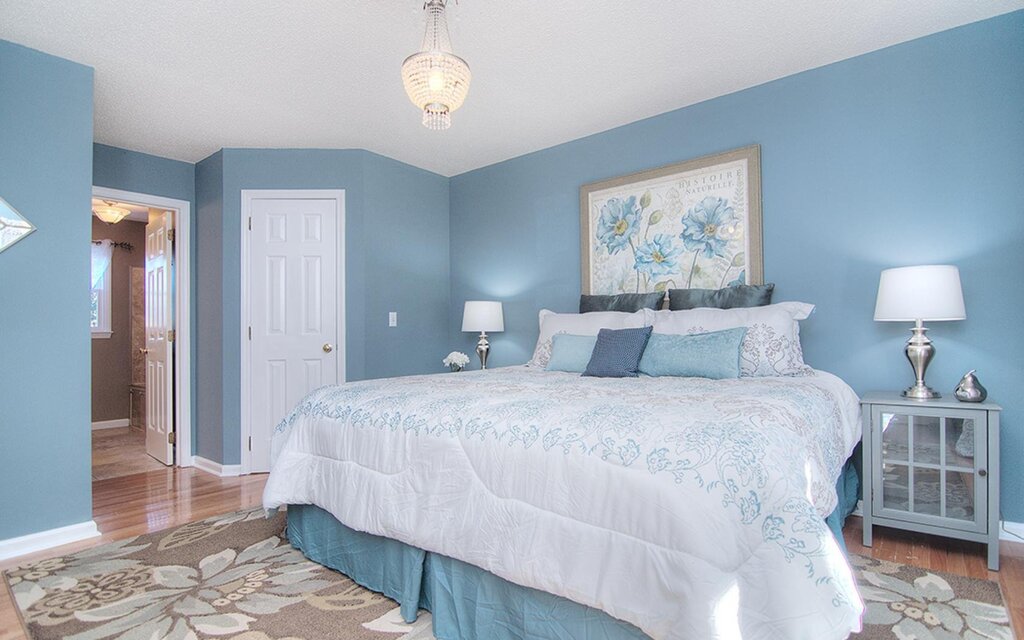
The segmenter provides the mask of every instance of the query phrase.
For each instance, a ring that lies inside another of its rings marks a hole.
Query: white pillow
[[[611,311],[605,312],[571,313],[556,313],[543,308],[539,313],[539,322],[540,332],[532,358],[527,364],[532,367],[545,368],[551,358],[552,338],[555,334],[568,334],[584,336],[596,336],[601,328],[617,329],[630,328],[640,328],[648,325],[643,309],[632,313]]]
[[[804,363],[799,335],[799,321],[807,318],[814,309],[814,305],[800,302],[784,302],[765,306],[727,309],[707,308],[673,311],[644,310],[648,324],[652,325],[654,333],[687,335],[740,327],[748,329],[741,346],[741,377],[791,376],[807,374],[812,370]]]

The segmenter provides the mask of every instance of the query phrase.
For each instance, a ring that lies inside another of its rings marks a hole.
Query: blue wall
[[[90,378],[91,337],[88,325],[91,222],[89,211],[92,174],[93,69],[0,40],[0,195],[37,227],[35,232],[0,254],[0,506],[0,539],[92,520],[90,460]]]
[[[93,185],[188,201],[190,205],[190,262],[195,265],[196,255],[195,213],[196,209],[195,186],[195,168],[193,164],[96,143],[93,147]],[[196,434],[196,376],[192,375],[190,382],[193,450]],[[191,333],[196,334],[195,310],[196,304],[196,275],[193,269],[190,277],[191,303],[193,310]],[[191,344],[190,361],[196,363],[197,345],[194,339]]]
[[[195,201],[195,165],[184,162],[96,143],[93,147],[93,185],[189,201],[194,211]]]
[[[1024,335],[1019,329],[1024,307],[1024,251],[1024,12],[1016,12],[820,68],[454,177],[451,181],[451,309],[449,325],[453,344],[472,351],[473,337],[460,332],[461,304],[471,298],[504,300],[507,331],[492,338],[492,360],[496,365],[525,362],[536,338],[538,309],[575,310],[580,292],[578,187],[589,182],[755,143],[761,144],[766,279],[777,283],[776,300],[806,300],[819,306],[802,330],[807,362],[842,376],[858,391],[905,388],[912,375],[901,351],[910,326],[871,321],[879,273],[886,266],[952,262],[961,268],[968,320],[934,324],[931,332],[939,350],[928,380],[947,395],[965,370],[977,368],[993,399],[1005,405],[1003,436],[1003,509],[1006,519],[1024,522],[1024,467],[1012,464],[1024,448],[1024,404],[1017,393],[1024,387]]]
[[[449,297],[448,246],[448,179],[363,150],[285,150],[225,149],[196,166],[200,243],[198,263],[200,321],[198,338],[200,351],[198,455],[226,464],[240,462],[240,248],[241,191],[245,189],[345,189],[346,204],[346,372],[349,380],[437,371],[447,350]],[[399,312],[399,327],[387,328],[387,311]],[[210,306],[219,300],[223,304],[215,309]]]
[[[196,438],[193,445],[194,453],[210,460],[222,461],[224,448],[223,419],[223,368],[222,364],[223,302],[222,274],[223,270],[223,152],[218,152],[196,164],[195,170],[195,192],[197,204],[196,245],[196,259],[194,271],[197,279],[195,312],[197,332],[193,337],[197,348],[195,379],[196,387]]]

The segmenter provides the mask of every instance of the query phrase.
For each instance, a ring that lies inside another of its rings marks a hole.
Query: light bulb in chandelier
[[[428,84],[429,90],[433,93],[441,92],[444,88],[445,78],[444,72],[438,69],[430,71],[428,78]]]
[[[430,129],[441,130],[449,128],[451,124],[451,113],[461,107],[467,95],[471,77],[468,63],[452,53],[445,11],[447,0],[428,0],[424,6],[426,14],[426,27],[420,51],[410,56],[403,62],[402,71],[403,85],[411,101],[423,111],[423,125]]]

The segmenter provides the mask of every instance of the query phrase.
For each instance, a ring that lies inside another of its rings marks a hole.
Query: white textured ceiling
[[[1024,0],[594,0],[571,2],[548,0],[462,0],[450,10],[454,51],[469,62],[474,75],[466,105],[453,114],[453,127],[444,133],[426,130],[404,93],[398,72],[402,61],[419,46],[422,33],[422,0],[120,0],[0,0],[0,37],[95,67],[95,138],[99,142],[195,163],[222,147],[364,148],[448,176],[893,44],[1024,7]]]

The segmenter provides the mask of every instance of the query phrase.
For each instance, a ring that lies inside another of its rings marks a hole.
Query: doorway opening
[[[98,481],[193,464],[191,452],[189,290],[189,203],[185,201],[94,186],[92,205],[91,315],[89,321],[92,334],[92,481]]]

